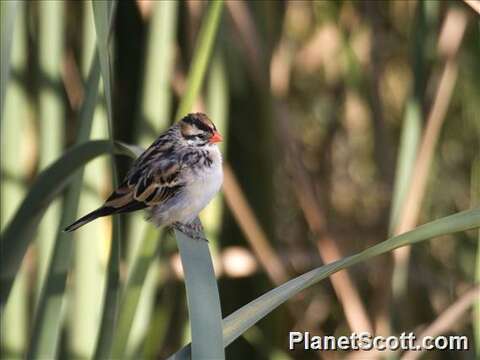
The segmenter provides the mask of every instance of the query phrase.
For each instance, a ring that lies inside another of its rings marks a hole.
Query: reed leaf
[[[72,261],[74,245],[71,233],[61,231],[76,219],[83,178],[83,168],[77,172],[67,190],[63,206],[59,229],[57,233],[52,256],[50,260],[44,285],[41,291],[37,310],[36,312],[28,358],[34,359],[39,358],[54,358],[56,355],[62,321],[62,308],[67,277]],[[98,56],[95,56],[87,83],[86,90],[86,96],[80,112],[80,124],[76,142],[77,146],[84,143],[89,139],[95,107],[97,99],[100,70]]]
[[[407,102],[405,117],[404,119],[397,162],[396,174],[395,178],[391,212],[390,217],[389,232],[391,235],[398,224],[399,213],[404,202],[406,194],[410,185],[411,177],[417,153],[418,145],[422,131],[421,124],[422,119],[419,99],[413,98]]]
[[[339,271],[370,259],[376,256],[387,253],[395,249],[439,236],[480,227],[480,207],[451,215],[428,223],[418,227],[411,231],[391,238],[356,254],[312,270],[297,277],[268,292],[226,317],[223,321],[223,339],[225,348],[248,329],[283,303],[305,289]],[[172,359],[189,359],[191,351],[190,346],[186,346],[169,358]]]
[[[0,77],[0,116],[2,120],[0,124],[3,122],[3,114],[5,103],[5,99],[10,70],[10,60],[13,37],[13,33],[17,9],[17,7],[22,4],[17,1],[4,1],[0,3],[1,37],[1,43],[0,48],[1,54]]]
[[[223,5],[223,0],[220,0],[211,2],[205,19],[198,36],[197,46],[195,50],[195,54],[190,68],[187,80],[187,89],[180,102],[175,119],[179,119],[190,111],[199,93],[203,83],[205,73],[207,69],[214,43],[216,33],[220,22]]]
[[[142,93],[142,107],[140,123],[141,131],[137,143],[144,147],[149,146],[163,129],[168,126],[171,120],[172,102],[172,94],[171,83],[174,66],[176,33],[177,25],[177,16],[179,5],[178,1],[160,1],[154,3],[150,19],[145,68]],[[158,283],[158,261],[153,253],[153,261],[149,262],[149,268],[131,327],[125,352],[129,356],[142,347],[152,316],[157,288],[162,285]],[[127,255],[129,270],[135,262],[135,257],[145,235],[149,228],[154,226],[144,221],[144,213],[138,212],[131,215],[128,233],[128,246]],[[155,236],[153,241],[160,242],[160,238]]]
[[[219,131],[223,136],[224,140],[218,145],[222,153],[224,153],[228,143],[228,120],[229,98],[229,87],[223,55],[220,50],[216,51],[209,70],[207,88],[206,102],[208,113]],[[223,203],[222,194],[218,194],[200,214],[200,218],[210,242],[210,247],[214,257],[218,254],[219,249],[218,236],[220,232],[223,207]]]
[[[116,323],[120,283],[119,274],[121,234],[120,233],[120,223],[118,217],[113,217],[113,231],[107,270],[107,276],[105,296],[100,330],[94,355],[94,359],[102,359],[110,357],[111,347],[113,339],[114,328]],[[95,27],[97,35],[97,45],[99,53],[101,70],[104,87],[108,121],[109,127],[109,136],[112,147],[114,143],[112,97],[112,62],[110,52],[110,45],[109,41],[112,33],[112,25],[117,2],[115,1],[92,1],[92,5]],[[117,177],[117,172],[114,158],[112,156],[111,161],[113,187],[116,188],[118,184]]]
[[[156,2],[151,21],[144,79],[143,98],[142,109],[143,107],[143,115],[152,128],[158,131],[165,125],[170,117],[172,92],[171,94],[171,76],[174,66],[175,46],[174,48],[177,21],[178,3],[174,1]],[[155,135],[150,133],[143,137],[147,143],[143,143],[142,146],[147,146],[150,142],[154,140]]]
[[[65,152],[64,155],[43,171],[31,186],[26,196],[10,222],[2,233],[1,241],[2,253],[2,261],[0,265],[0,303],[3,307],[10,292],[12,284],[32,237],[45,210],[54,198],[62,192],[75,175],[76,171],[93,159],[101,155],[114,153],[125,154],[125,148],[118,150],[108,140],[96,140],[75,146]]]
[[[208,243],[204,241],[195,241],[180,232],[175,231],[178,246],[180,251],[185,278],[192,336],[192,359],[219,359],[224,358],[224,354],[222,336],[220,303],[217,285],[211,257],[206,258],[205,254],[209,254]],[[217,330],[220,323],[220,330]]]
[[[121,301],[120,308],[119,317],[116,328],[112,348],[112,358],[120,358],[124,357],[128,339],[141,295],[146,283],[145,280],[154,255],[157,253],[159,233],[155,231],[147,233],[152,237],[143,239],[142,243],[138,250],[140,253],[135,254],[131,271],[129,275]]]
[[[416,8],[415,23],[413,30],[416,35],[413,39],[413,43],[411,49],[411,56],[412,68],[414,72],[414,80],[406,104],[401,136],[398,151],[390,216],[389,223],[389,236],[393,235],[401,220],[400,218],[402,209],[405,204],[409,189],[412,185],[415,162],[418,154],[418,149],[422,133],[422,128],[423,118],[421,106],[424,97],[425,67],[425,44],[427,32],[426,15],[427,4],[422,2],[417,4]],[[392,294],[394,302],[399,305],[406,290],[408,269],[404,267],[396,267],[392,275]],[[395,322],[395,312],[391,310],[391,318]]]
[[[112,120],[113,116],[112,103],[112,66],[110,52],[109,42],[112,26],[113,17],[116,6],[116,1],[92,1],[93,12],[94,16],[95,27],[97,35],[97,46],[99,53],[102,76],[104,87],[110,129],[110,133],[113,134],[113,129]]]
[[[17,6],[18,2],[1,2],[2,50],[2,72],[0,81],[2,82],[2,108],[0,127],[1,176],[0,197],[0,226],[2,231],[10,220],[24,197],[26,190],[25,181],[28,175],[27,165],[18,159],[24,159],[29,140],[23,137],[19,138],[19,134],[24,134],[30,125],[29,116],[32,112],[24,82],[17,78],[13,77],[9,79],[9,73],[25,74],[27,70],[26,55],[27,51],[24,10],[23,4]],[[0,354],[7,358],[18,359],[24,356],[27,346],[29,306],[28,287],[28,269],[23,265],[16,277],[12,292],[7,303],[0,313],[3,329],[9,329],[9,331],[2,331],[0,335]],[[7,41],[13,44],[7,46]]]
[[[123,155],[128,156],[134,159],[140,156],[145,150],[145,149],[139,146],[125,143],[116,140],[115,145],[116,149],[119,153]]]
[[[149,266],[156,251],[158,243],[156,231],[147,233],[150,237],[145,238],[138,250],[140,251],[134,258],[134,262],[124,290],[120,307],[119,316],[112,341],[112,356],[115,358],[120,358],[124,356],[128,338],[143,287]],[[134,159],[141,155],[145,149],[138,146],[119,142],[115,142],[115,148],[117,153],[128,156]]]
[[[61,62],[64,51],[65,7],[63,2],[46,2],[38,2],[39,18],[39,66],[44,80],[39,90],[38,109],[39,131],[39,172],[44,169],[60,156],[64,148],[65,119],[65,108],[62,95],[61,70]],[[46,211],[41,223],[35,240],[37,252],[36,293],[37,299],[44,282],[47,270],[52,254],[61,211],[61,199],[57,199]]]
[[[67,316],[66,320],[68,341],[68,353],[72,357],[79,359],[88,359],[92,357],[95,348],[100,322],[106,273],[105,254],[110,245],[111,235],[107,225],[111,219],[106,218],[93,222],[73,233],[74,252],[71,271],[73,280],[67,288]],[[108,170],[108,160],[104,157],[94,160],[85,167],[82,186],[78,208],[78,214],[83,215],[101,206],[104,202],[103,189],[107,188],[110,181]],[[81,68],[83,77],[87,79],[93,59],[98,60],[98,56],[92,6],[89,2],[83,0],[82,5],[83,16],[82,23],[82,39]],[[103,139],[108,138],[108,127],[106,110],[103,102],[97,101],[94,112],[90,139]],[[98,100],[104,96],[100,86]]]

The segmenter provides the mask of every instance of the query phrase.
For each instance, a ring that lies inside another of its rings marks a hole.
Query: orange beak
[[[223,141],[223,138],[221,134],[216,131],[215,131],[213,135],[209,140],[210,143],[218,143]]]

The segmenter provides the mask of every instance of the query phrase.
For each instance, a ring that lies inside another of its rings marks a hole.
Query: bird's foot
[[[198,217],[196,219],[189,223],[184,223],[176,222],[172,224],[172,227],[177,230],[181,232],[187,236],[195,240],[203,240],[208,242],[208,239],[205,238],[203,227]]]

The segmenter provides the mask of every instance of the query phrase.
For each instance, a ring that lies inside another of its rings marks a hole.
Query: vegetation
[[[288,331],[302,331],[336,336],[365,331],[382,335],[406,333],[468,335],[471,349],[461,353],[429,353],[434,358],[474,358],[480,356],[480,189],[480,10],[472,1],[212,1],[139,1],[119,2],[1,1],[1,258],[0,264],[1,358],[32,358],[213,358],[244,359],[332,358],[335,353],[288,351]],[[200,215],[209,242],[195,241],[168,229],[156,229],[139,214],[102,218],[71,234],[61,230],[81,215],[99,206],[141,151],[165,128],[192,110],[207,112],[224,136],[225,178],[223,191]],[[421,355],[398,352],[379,355],[397,358]]]

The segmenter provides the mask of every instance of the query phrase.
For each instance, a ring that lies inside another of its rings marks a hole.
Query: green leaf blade
[[[10,62],[13,38],[13,33],[18,5],[22,3],[15,1],[2,1],[0,5],[1,23],[1,56],[0,79],[0,116],[3,123],[3,113],[5,105],[6,92],[10,71]]]
[[[343,269],[349,268],[354,265],[403,246],[409,245],[438,236],[480,227],[480,207],[472,210],[465,211],[422,225],[411,231],[389,239],[354,255],[339,260],[308,272],[295,278],[268,292],[226,317],[223,321],[223,337],[225,348],[248,329],[280,305],[306,288]],[[190,346],[188,345],[170,357],[170,359],[188,359],[190,355]]]
[[[0,304],[4,304],[10,291],[15,276],[19,268],[32,236],[45,209],[50,203],[67,185],[77,170],[91,160],[101,155],[111,153],[113,149],[109,141],[97,140],[73,147],[44,171],[30,188],[29,192],[22,202],[15,215],[2,234],[2,260],[0,266],[1,271],[0,286]]]
[[[186,236],[179,231],[175,231],[175,234],[180,253],[185,276],[185,280],[190,318],[192,337],[192,347],[194,358],[203,359],[220,359],[224,358],[224,351],[221,321],[221,315],[219,294],[211,257],[207,242],[200,240],[194,240]]]
[[[113,341],[113,335],[117,319],[117,313],[119,300],[120,280],[119,275],[121,238],[120,223],[118,217],[113,217],[113,229],[111,246],[107,269],[107,276],[105,296],[100,330],[95,350],[94,359],[100,359],[109,358]],[[110,46],[109,42],[112,29],[113,17],[117,2],[115,1],[92,1],[95,27],[97,35],[97,44],[99,53],[101,70],[104,87],[107,110],[107,115],[109,127],[109,139],[112,147],[114,143],[112,96],[112,61],[110,53]],[[118,185],[118,175],[114,158],[112,156],[111,163],[113,186],[115,189]]]
[[[67,190],[61,215],[60,226],[57,232],[52,255],[49,263],[44,285],[41,290],[38,305],[36,312],[28,358],[52,358],[56,356],[62,322],[62,312],[58,310],[62,307],[68,273],[71,267],[74,245],[72,241],[72,234],[61,231],[76,219],[77,215],[83,177],[83,168],[78,175],[74,177]],[[79,145],[88,141],[90,134],[97,97],[100,74],[98,56],[95,56],[88,79],[86,89],[86,97],[80,111],[80,128],[78,132],[76,143]]]
[[[189,73],[187,81],[187,89],[180,103],[175,117],[177,120],[190,111],[200,91],[208,65],[208,64],[212,51],[217,30],[220,22],[223,5],[223,0],[212,1],[207,13],[206,18],[198,36],[198,45],[195,51],[195,55]]]

